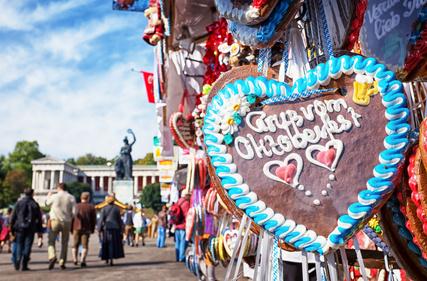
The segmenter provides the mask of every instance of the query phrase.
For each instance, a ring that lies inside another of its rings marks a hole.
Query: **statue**
[[[136,138],[132,130],[128,128],[127,133],[130,134],[133,138],[133,142],[132,140],[131,144],[126,136],[123,141],[124,145],[122,146],[120,151],[120,155],[116,161],[115,164],[116,180],[132,180],[132,174],[133,162],[131,154],[132,150],[132,147],[136,140]]]

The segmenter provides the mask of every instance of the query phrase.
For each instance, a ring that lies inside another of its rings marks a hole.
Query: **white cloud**
[[[133,128],[137,137],[137,142],[134,147],[134,157],[139,158],[151,150],[152,138],[155,132],[155,120],[154,105],[147,105],[143,81],[139,75],[129,70],[136,65],[128,61],[114,65],[104,73],[100,73],[88,76],[75,78],[73,82],[79,83],[74,87],[62,86],[42,88],[42,92],[35,96],[23,94],[17,95],[12,93],[4,95],[0,104],[0,123],[7,124],[6,128],[2,128],[2,139],[0,143],[0,151],[4,153],[13,149],[15,142],[21,139],[38,140],[43,152],[62,158],[81,155],[88,152],[109,157],[113,157],[117,154],[127,128]]]
[[[18,140],[38,140],[42,151],[53,156],[62,158],[75,157],[89,152],[106,157],[114,157],[118,152],[127,128],[133,128],[138,139],[134,147],[134,158],[142,157],[152,149],[152,137],[156,131],[154,105],[147,104],[143,79],[130,69],[151,69],[152,50],[140,41],[140,31],[135,26],[140,17],[122,14],[120,16],[112,12],[108,15],[98,15],[79,21],[78,25],[57,26],[20,32],[20,40],[9,39],[0,52],[0,154],[4,154],[10,152]],[[46,22],[59,15],[56,11],[68,11],[87,2],[78,0],[56,2],[42,6],[47,9],[37,8],[31,12],[25,11],[24,5],[11,1],[0,0],[0,4],[8,9],[0,18],[0,28],[23,30],[31,29],[35,23]],[[79,63],[93,63],[92,55],[100,50],[111,51],[111,56],[105,59],[108,66],[104,69],[95,68],[91,69],[80,68]],[[134,41],[129,42],[127,37],[118,31],[117,40],[123,40],[118,44],[111,44],[103,36],[119,30],[125,30],[134,28]],[[24,13],[31,16],[25,21],[8,22],[5,18],[23,17]]]
[[[29,30],[33,29],[35,24],[45,22],[61,15],[78,7],[89,4],[94,0],[71,0],[56,2],[51,2],[45,5],[37,5],[33,11],[26,8],[30,2],[29,0],[23,1],[0,0],[0,7],[2,7],[2,15],[0,18],[0,29],[13,30]]]
[[[135,20],[128,18],[108,16],[102,19],[97,19],[80,24],[79,26],[58,30],[49,33],[44,36],[33,38],[32,43],[35,49],[42,52],[46,52],[58,59],[79,61],[91,51],[91,45],[90,43],[104,35],[123,29],[136,23]]]

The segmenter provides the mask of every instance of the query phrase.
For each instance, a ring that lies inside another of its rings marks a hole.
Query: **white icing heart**
[[[343,151],[344,147],[342,141],[334,139],[329,141],[324,145],[312,145],[307,148],[305,153],[306,155],[307,160],[311,162],[313,164],[322,167],[331,171],[335,171],[335,169]],[[335,148],[336,152],[334,161],[333,162],[330,167],[314,158],[313,156],[313,152],[317,151],[322,152],[326,151],[331,148]]]
[[[275,181],[281,182],[287,184],[285,185],[290,185],[295,188],[299,185],[299,180],[301,173],[303,169],[303,161],[301,157],[301,156],[296,153],[291,153],[282,161],[276,160],[267,162],[264,166],[263,169],[263,173],[269,178]],[[289,165],[291,161],[295,161],[296,163],[297,170],[295,175],[291,184],[288,183],[271,172],[271,167],[273,166],[277,166],[281,167]]]

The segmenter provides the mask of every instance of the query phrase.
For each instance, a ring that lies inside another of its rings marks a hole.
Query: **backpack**
[[[169,223],[170,221],[170,224],[178,225],[184,222],[184,215],[180,205],[178,202],[175,202],[170,208],[169,212],[170,218]]]

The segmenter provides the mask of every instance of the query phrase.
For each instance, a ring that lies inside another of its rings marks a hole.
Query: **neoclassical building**
[[[107,194],[112,192],[112,187],[115,176],[114,165],[98,165],[76,166],[70,164],[63,160],[59,160],[49,156],[32,161],[32,187],[35,192],[35,199],[43,206],[47,195],[60,182],[69,183],[77,181],[89,184],[92,188],[95,202],[101,202]],[[159,182],[159,172],[156,166],[133,165],[133,180],[134,184],[133,189],[134,198],[137,199],[144,186],[148,184]]]

